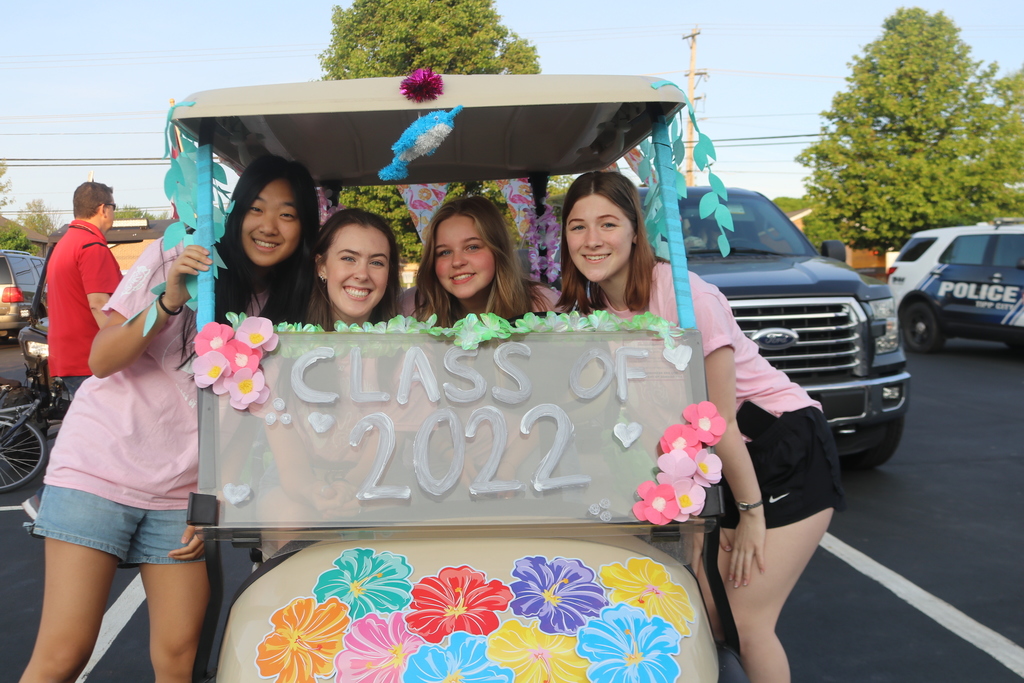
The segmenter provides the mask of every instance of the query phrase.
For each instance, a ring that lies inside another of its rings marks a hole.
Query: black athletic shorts
[[[833,435],[822,412],[813,406],[798,410],[784,414],[773,421],[767,429],[747,445],[760,486],[767,528],[781,527],[806,518],[827,508],[846,509],[841,480],[839,459]],[[725,513],[721,523],[724,528],[736,528],[740,517],[734,498],[726,483],[724,487],[725,501]]]

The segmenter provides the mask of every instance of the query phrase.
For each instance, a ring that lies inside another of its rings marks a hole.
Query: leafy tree
[[[158,216],[133,205],[127,204],[123,205],[119,205],[118,209],[115,213],[115,219],[129,219],[144,218],[148,220],[158,220],[166,217],[166,213],[162,214]]]
[[[60,211],[45,204],[43,199],[35,199],[26,203],[25,208],[26,213],[22,214],[21,223],[24,228],[34,230],[40,234],[48,236],[61,226]]]
[[[492,0],[355,0],[348,9],[334,7],[332,41],[320,57],[325,80],[404,76],[419,68],[430,68],[441,74],[527,74],[540,72],[536,48],[501,24]],[[339,193],[339,203],[379,213],[395,226],[403,258],[412,261],[420,260],[420,242],[400,193],[391,186],[347,187]],[[483,193],[502,204],[501,195],[492,185],[478,183],[454,184],[449,187],[449,196]]]
[[[4,182],[3,178],[7,171],[7,167],[4,159],[0,159],[0,208],[2,208],[10,202],[7,195],[11,188],[11,184],[9,180]]]
[[[26,251],[32,253],[36,253],[36,248],[29,240],[22,228],[17,225],[10,225],[0,229],[0,249],[5,249]]]
[[[796,159],[813,170],[807,184],[808,198],[819,205],[815,220],[836,226],[846,243],[859,248],[899,248],[911,233],[922,229],[974,222],[1020,211],[1024,204],[1020,185],[1024,179],[1024,78],[1019,74],[997,79],[995,63],[986,67],[970,58],[970,48],[959,38],[959,29],[941,12],[931,14],[919,8],[902,8],[884,21],[882,37],[867,45],[862,56],[854,58],[847,89],[835,94],[821,140],[808,148]]]

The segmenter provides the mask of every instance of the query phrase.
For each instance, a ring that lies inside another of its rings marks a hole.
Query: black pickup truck
[[[835,434],[844,467],[855,469],[873,468],[889,460],[899,445],[908,404],[909,381],[892,294],[888,286],[845,265],[845,249],[839,241],[825,241],[820,254],[786,215],[761,193],[729,188],[727,205],[736,229],[727,235],[733,251],[724,258],[717,247],[718,227],[712,218],[700,219],[698,208],[700,200],[711,188],[693,186],[679,203],[690,269],[726,294],[741,329],[760,346],[762,355],[820,402]]]

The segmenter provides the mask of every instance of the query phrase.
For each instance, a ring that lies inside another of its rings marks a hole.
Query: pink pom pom
[[[443,84],[441,76],[427,68],[416,70],[402,81],[400,85],[400,92],[407,98],[416,102],[422,102],[435,99],[443,93]]]

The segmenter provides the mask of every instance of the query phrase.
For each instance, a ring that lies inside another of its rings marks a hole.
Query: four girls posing
[[[89,360],[96,377],[85,382],[63,425],[46,476],[46,488],[34,534],[46,537],[46,579],[43,612],[36,648],[21,681],[74,680],[85,666],[96,639],[115,570],[119,564],[139,565],[149,601],[152,659],[157,681],[188,681],[208,595],[202,540],[185,522],[187,499],[197,480],[196,390],[188,371],[196,319],[184,306],[189,297],[183,278],[213,265],[206,250],[194,245],[164,253],[158,242],[141,257],[108,303],[108,321],[97,337]],[[426,230],[416,289],[399,301],[399,252],[393,231],[381,217],[353,208],[335,213],[319,231],[314,183],[301,164],[266,156],[250,164],[239,181],[220,252],[227,266],[216,282],[216,320],[223,323],[231,310],[294,323],[297,311],[322,328],[387,320],[401,311],[449,327],[466,314],[492,312],[511,320],[531,311],[605,309],[625,319],[646,311],[677,321],[670,267],[656,259],[646,237],[637,189],[618,173],[588,173],[575,180],[565,199],[563,214],[563,290],[561,297],[523,275],[506,222],[495,205],[483,197],[458,198],[441,207]],[[724,524],[721,570],[732,585],[729,597],[741,638],[744,666],[753,681],[787,681],[789,664],[773,629],[782,606],[843,499],[835,448],[818,404],[764,360],[736,325],[725,298],[714,287],[690,275],[697,324],[703,340],[709,395],[729,427],[716,449],[723,462],[729,508]],[[151,287],[165,281],[156,324],[143,336],[144,311],[152,302]],[[737,410],[748,402],[760,418],[752,428],[737,422]]]

